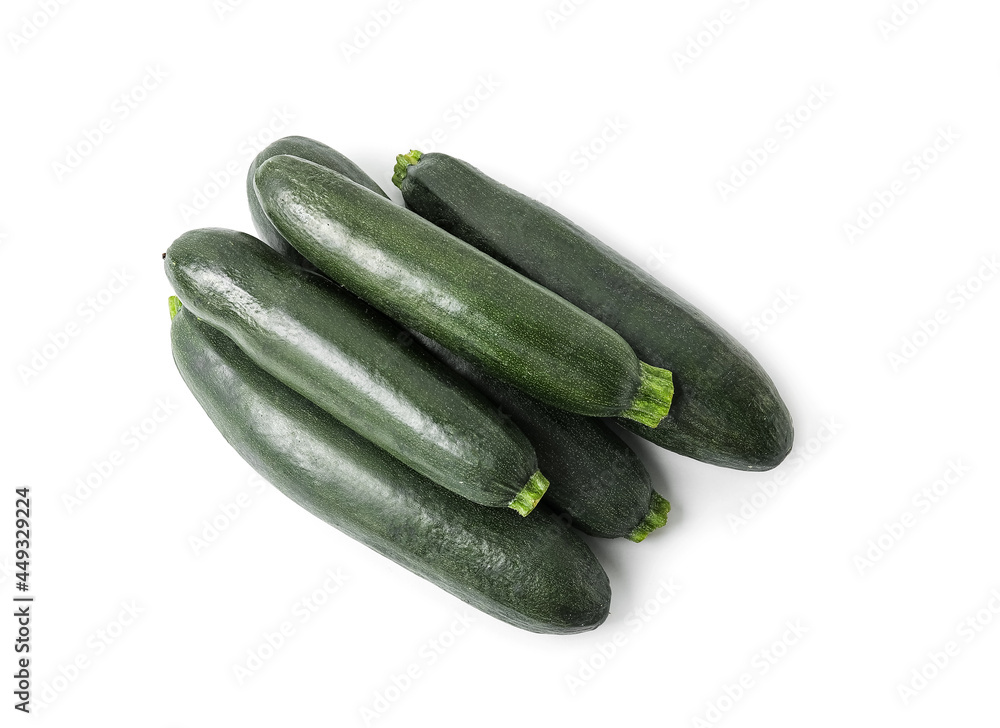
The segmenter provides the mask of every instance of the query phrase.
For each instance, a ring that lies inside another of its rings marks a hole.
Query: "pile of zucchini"
[[[567,634],[593,629],[607,619],[611,593],[606,573],[580,535],[640,541],[666,522],[670,504],[656,492],[637,454],[605,423],[610,419],[661,446],[710,463],[752,471],[777,466],[792,446],[791,420],[770,379],[746,350],[695,308],[564,217],[448,155],[411,153],[398,157],[393,182],[401,189],[407,208],[395,205],[372,178],[334,149],[301,136],[275,141],[255,158],[247,175],[247,196],[258,237],[214,227],[181,234],[164,255],[165,272],[177,296],[170,298],[172,352],[181,376],[224,437],[252,467],[293,500],[340,530],[492,616],[532,632]]]

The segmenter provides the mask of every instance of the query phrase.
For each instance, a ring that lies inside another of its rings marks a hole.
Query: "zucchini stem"
[[[665,525],[667,521],[667,517],[670,510],[670,503],[655,491],[652,491],[650,497],[650,507],[649,511],[641,523],[626,537],[633,542],[641,542],[652,531]]]
[[[515,497],[510,503],[509,507],[515,510],[522,516],[526,516],[532,511],[549,487],[549,481],[540,471],[536,471],[529,479],[524,487]]]
[[[417,150],[411,150],[408,155],[401,154],[397,156],[392,181],[395,186],[401,188],[402,182],[406,178],[408,166],[417,164],[423,155],[423,153]]]
[[[176,296],[170,296],[168,299],[168,304],[171,321],[182,308],[182,303],[180,299]]]
[[[674,390],[671,371],[665,369],[654,367],[640,361],[640,384],[637,394],[629,409],[623,412],[621,416],[638,422],[654,429],[669,412]]]

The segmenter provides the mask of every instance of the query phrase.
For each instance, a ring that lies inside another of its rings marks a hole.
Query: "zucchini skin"
[[[394,319],[484,367],[487,371],[550,405],[588,416],[613,416],[631,411],[644,392],[645,370],[628,344],[614,331],[561,298],[407,210],[323,166],[291,156],[279,155],[264,161],[256,171],[254,183],[258,198],[269,220],[291,244],[323,273]],[[655,419],[665,416],[670,398]]]
[[[262,209],[253,186],[254,174],[262,162],[273,156],[285,154],[306,159],[341,173],[375,193],[383,197],[387,197],[379,185],[359,167],[348,158],[325,144],[309,138],[300,136],[288,136],[275,141],[258,153],[250,165],[246,180],[246,193],[253,223],[259,237],[294,263],[308,269],[313,269],[312,265],[277,231],[267,218]]]
[[[579,416],[547,405],[486,373],[482,368],[462,359],[436,342],[415,334],[422,344],[494,401],[535,446],[540,468],[551,480],[543,505],[560,515],[574,527],[589,535],[604,538],[631,537],[650,512],[653,493],[650,476],[638,455],[601,420]]]
[[[565,298],[617,331],[644,362],[673,371],[676,390],[669,414],[655,429],[624,419],[618,423],[659,446],[708,463],[748,471],[765,471],[778,465],[791,449],[793,436],[792,418],[769,376],[747,350],[715,322],[656,279],[568,219],[539,202],[497,182],[462,160],[440,153],[399,157],[403,166],[400,188],[408,208]]]
[[[223,436],[252,468],[300,506],[360,542],[484,612],[517,627],[537,633],[572,634],[597,628],[608,616],[611,594],[607,574],[584,542],[550,513],[539,512],[525,519],[510,511],[480,506],[435,485],[257,367],[234,342],[183,308],[174,318],[171,328],[173,357],[182,378]]]
[[[232,338],[258,365],[368,439],[440,485],[486,506],[507,507],[537,472],[536,454],[528,439],[480,393],[420,346],[412,343],[395,323],[321,276],[292,266],[280,254],[250,235],[223,229],[209,228],[186,232],[169,247],[164,263],[167,276],[182,303],[196,315]]]

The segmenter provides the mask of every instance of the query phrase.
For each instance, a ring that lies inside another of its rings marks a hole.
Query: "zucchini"
[[[418,334],[413,334],[422,344],[496,403],[534,445],[540,470],[551,479],[543,503],[576,528],[589,535],[606,538],[626,537],[639,542],[652,530],[665,524],[670,504],[652,489],[648,472],[635,452],[598,419],[579,416],[546,405],[488,374],[481,368],[462,359],[439,344]],[[325,166],[370,189],[375,182],[340,155],[330,156],[330,147],[295,136],[275,142],[259,155],[251,173],[259,163],[276,154],[287,153]],[[255,195],[251,195],[255,224],[260,232],[269,229],[273,234],[262,239],[291,259],[288,245],[263,214]],[[283,244],[271,243],[276,235]],[[296,146],[285,145],[294,138]]]
[[[487,374],[482,368],[460,358],[436,342],[415,334],[422,344],[494,401],[535,446],[540,468],[551,480],[543,505],[558,513],[572,525],[588,535],[606,538],[624,537],[636,542],[641,541],[653,530],[666,524],[670,504],[652,488],[649,473],[635,452],[601,420],[573,414],[544,404],[513,387]]]
[[[513,508],[525,516],[543,495],[549,483],[538,470],[536,454],[527,438],[498,412],[489,400],[419,345],[413,345],[395,323],[324,278],[289,264],[280,254],[252,236],[229,230],[211,228],[189,231],[172,243],[165,256],[165,272],[180,300],[196,315],[232,338],[259,366],[366,438],[438,484],[482,505]]]
[[[303,267],[312,268],[311,264],[296,251],[270,223],[264,214],[253,187],[253,177],[260,164],[270,157],[282,154],[292,155],[309,160],[341,173],[375,193],[385,197],[385,193],[377,183],[348,158],[325,144],[303,136],[289,136],[276,140],[256,155],[249,168],[246,180],[246,191],[252,220],[259,237],[294,263]]]
[[[257,367],[234,342],[184,309],[173,318],[171,333],[173,357],[184,381],[226,440],[262,476],[297,504],[365,545],[491,616],[531,632],[569,634],[594,629],[607,618],[611,594],[607,574],[584,542],[553,515],[542,511],[523,519],[508,511],[480,506],[435,485]]]
[[[398,157],[393,182],[401,189],[406,205],[423,217],[566,299],[617,331],[646,363],[672,371],[676,388],[670,414],[654,428],[623,418],[618,423],[656,444],[704,462],[744,470],[766,470],[777,466],[791,449],[793,434],[792,420],[771,379],[749,352],[715,322],[643,270],[563,216],[543,204],[497,182],[462,160],[440,153],[422,155],[416,151]]]
[[[278,155],[263,162],[255,173],[254,186],[266,216],[285,239],[321,271],[404,326],[420,332],[467,359],[475,361],[493,375],[554,406],[588,416],[620,416],[655,425],[668,413],[672,389],[670,372],[642,363],[620,335],[563,299],[417,216],[327,168],[292,156]]]

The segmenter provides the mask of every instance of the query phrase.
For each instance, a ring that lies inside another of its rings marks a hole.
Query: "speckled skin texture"
[[[277,155],[286,154],[306,159],[336,171],[344,175],[382,197],[386,197],[385,193],[374,180],[344,155],[324,144],[306,137],[296,136],[288,136],[277,140],[269,145],[255,157],[249,168],[246,180],[246,192],[252,219],[259,237],[294,263],[308,269],[314,268],[274,227],[267,218],[262,209],[253,185],[253,180],[256,170],[263,161]]]
[[[486,613],[527,631],[567,635],[593,629],[607,619],[611,594],[606,573],[588,548],[573,531],[548,512],[535,511],[524,519],[511,510],[481,507],[430,482],[345,426],[256,366],[232,341],[184,309],[173,319],[171,336],[174,359],[185,382],[225,438],[253,468],[296,503],[353,538]],[[405,609],[405,584],[401,584],[400,608]]]
[[[652,488],[649,474],[636,453],[600,419],[584,417],[548,406],[491,376],[480,368],[460,358],[437,343],[421,337],[421,342],[433,353],[462,375],[499,405],[535,446],[540,466],[551,482],[542,506],[562,515],[570,524],[589,535],[606,538],[627,537],[648,515]]]
[[[481,504],[505,508],[538,469],[534,448],[518,428],[500,414],[493,403],[415,342],[395,323],[328,280],[289,264],[281,255],[253,236],[225,229],[210,228],[186,232],[169,247],[164,263],[168,278],[185,307],[229,336],[261,367],[371,441],[433,481]]]
[[[790,415],[770,378],[747,350],[707,316],[631,262],[563,216],[536,201],[497,182],[465,162],[443,154],[430,153],[408,168],[400,188],[408,208],[575,304],[619,333],[645,363],[672,371],[675,391],[669,414],[655,429],[620,419],[620,425],[665,448],[713,464],[744,470],[767,470],[779,464],[792,447],[793,429]]]
[[[266,160],[256,171],[255,188],[265,214],[282,235],[323,273],[408,328],[414,329],[484,367],[487,371],[550,405],[589,416],[609,416],[626,411],[639,391],[640,362],[626,342],[614,331],[559,297],[405,209],[378,196],[336,172],[295,157],[281,155]]]

